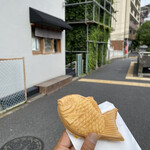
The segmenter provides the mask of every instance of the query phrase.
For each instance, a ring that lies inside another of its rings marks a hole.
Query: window
[[[61,40],[59,39],[54,39],[44,38],[32,37],[32,53],[35,54],[48,54],[61,53]]]
[[[58,40],[54,39],[54,52],[57,52],[57,41]]]
[[[52,52],[52,47],[53,49],[52,44],[53,44],[52,39],[44,38],[44,46],[45,52]]]
[[[34,36],[32,32],[32,51],[35,52],[40,52],[40,38]]]
[[[47,38],[43,37],[35,36],[35,30],[32,26],[32,53],[36,55],[37,54],[48,54],[61,53],[61,40],[59,39],[55,39],[55,37],[53,38]]]
[[[61,40],[59,39],[54,39],[54,52],[56,53],[60,53],[61,51]]]

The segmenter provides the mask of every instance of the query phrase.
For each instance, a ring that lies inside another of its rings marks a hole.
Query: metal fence
[[[7,59],[0,59],[0,113],[2,113],[25,102],[27,101],[26,83],[25,76],[25,69],[24,58],[11,58]]]

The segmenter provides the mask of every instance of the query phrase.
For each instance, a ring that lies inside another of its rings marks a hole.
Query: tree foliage
[[[138,41],[137,40],[133,40],[131,46],[130,44],[130,49],[131,51],[135,50],[138,46]]]
[[[138,46],[143,45],[148,45],[146,46],[150,47],[150,21],[146,21],[143,25],[142,23],[142,27],[141,25],[140,27],[137,31],[136,36],[136,43]]]

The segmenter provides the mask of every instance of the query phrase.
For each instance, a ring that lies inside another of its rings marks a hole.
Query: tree
[[[138,42],[135,40],[133,40],[131,44],[130,49],[131,51],[136,50],[136,49],[138,46]]]
[[[143,45],[148,45],[146,46],[150,47],[150,21],[146,21],[143,25],[142,23],[142,27],[141,25],[140,27],[137,31],[135,40],[136,40],[138,46]]]

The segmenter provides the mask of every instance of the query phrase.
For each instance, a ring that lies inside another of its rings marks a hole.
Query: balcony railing
[[[129,26],[136,31],[138,30],[138,25],[134,24],[131,20]]]
[[[134,13],[131,11],[130,13],[133,19],[138,23],[140,22],[139,17],[137,15],[135,18],[135,13]]]

